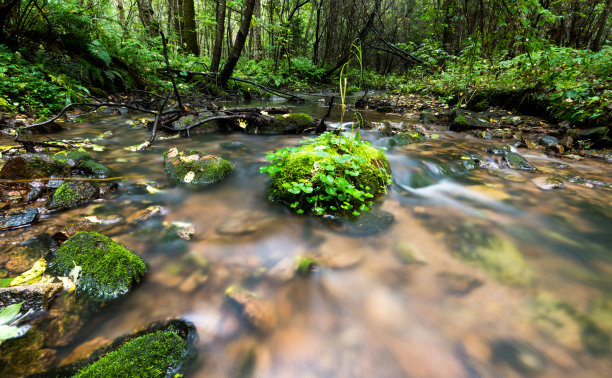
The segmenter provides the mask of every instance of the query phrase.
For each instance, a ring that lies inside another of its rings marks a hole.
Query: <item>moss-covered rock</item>
[[[188,342],[171,330],[161,331],[141,336],[127,342],[118,349],[107,354],[96,362],[86,367],[77,373],[74,377],[117,377],[126,376],[153,377],[172,376],[177,366],[182,364],[184,355],[188,347]]]
[[[518,153],[512,151],[510,147],[506,145],[502,145],[500,146],[494,146],[486,148],[486,152],[488,152],[498,156],[502,156],[503,160],[507,167],[514,169],[530,171],[534,171],[537,169]]]
[[[57,161],[63,162],[67,162],[69,165],[74,166],[82,163],[86,161],[93,161],[94,159],[92,155],[88,152],[83,150],[73,150],[69,151],[64,151],[53,155],[53,159]]]
[[[187,184],[202,185],[216,183],[226,177],[233,169],[233,165],[226,160],[218,156],[202,154],[198,151],[178,151],[175,147],[164,153],[164,169],[170,181],[175,184]]]
[[[475,129],[486,129],[491,128],[491,124],[480,118],[479,119],[479,114],[470,111],[457,109],[451,114],[452,120],[450,124],[450,129],[454,131],[465,131]]]
[[[95,176],[101,178],[105,178],[110,176],[111,172],[110,168],[103,164],[96,162],[92,160],[82,162],[79,166],[79,168],[87,173]]]
[[[132,252],[105,236],[94,232],[80,232],[69,238],[58,250],[55,257],[49,265],[49,270],[54,274],[60,276],[69,276],[76,265],[82,268],[76,287],[77,292],[92,298],[104,300],[113,299],[128,292],[132,285],[138,282],[146,270],[145,262]]]
[[[65,182],[56,189],[49,205],[49,209],[57,210],[78,207],[86,204],[97,197],[100,192],[97,185],[88,181],[68,181],[70,182]]]
[[[282,149],[267,156],[274,163],[270,166],[261,168],[261,173],[268,173],[272,179],[268,192],[271,200],[289,204],[300,213],[308,209],[319,215],[326,213],[352,213],[358,216],[360,211],[368,211],[373,199],[386,192],[386,187],[390,182],[390,165],[383,152],[362,141],[355,141],[347,137],[326,133],[309,143],[297,148]]]

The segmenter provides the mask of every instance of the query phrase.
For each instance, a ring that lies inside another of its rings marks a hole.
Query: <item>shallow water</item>
[[[387,150],[395,181],[377,211],[389,212],[395,219],[387,229],[373,235],[334,228],[315,219],[294,215],[282,206],[268,202],[265,195],[267,178],[259,174],[266,152],[307,139],[300,136],[252,136],[241,134],[203,134],[184,139],[159,141],[145,152],[129,152],[123,148],[148,140],[148,131],[127,126],[136,115],[93,118],[87,122],[70,124],[57,138],[91,138],[110,129],[114,136],[95,143],[106,146],[106,151],[93,154],[121,176],[145,176],[123,181],[118,192],[87,207],[45,216],[36,226],[4,233],[3,239],[19,241],[35,233],[60,231],[68,222],[82,215],[125,216],[155,203],[167,207],[167,216],[113,237],[147,260],[151,271],[133,293],[102,311],[62,354],[67,356],[78,344],[100,337],[110,340],[147,323],[169,317],[183,317],[195,323],[199,334],[199,356],[188,376],[296,376],[457,377],[543,375],[609,376],[612,327],[612,232],[612,190],[566,181],[564,190],[544,191],[532,181],[552,174],[611,182],[610,164],[598,160],[562,161],[532,150],[519,152],[538,168],[537,173],[495,168],[463,171],[459,164],[472,154],[485,157],[484,148],[492,143],[438,129],[439,139]],[[220,184],[197,190],[169,186],[162,168],[161,153],[174,146],[221,155],[236,165],[233,173]],[[278,321],[273,331],[262,333],[248,327],[224,301],[224,291],[231,285],[247,288],[272,305]],[[269,272],[304,254],[326,262],[310,276],[286,280]],[[194,224],[196,237],[188,243],[165,245],[158,240],[159,229],[175,220]],[[379,147],[388,143],[375,132],[365,130],[361,136]],[[309,105],[301,108],[318,117],[326,112],[323,105]],[[233,150],[219,146],[225,141],[245,143],[247,149]],[[369,121],[389,118],[373,112],[365,114]],[[159,193],[148,193],[146,183],[161,189]],[[405,259],[406,250],[418,257],[416,262]]]

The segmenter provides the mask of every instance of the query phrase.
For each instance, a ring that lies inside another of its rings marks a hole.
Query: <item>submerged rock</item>
[[[272,330],[278,322],[278,316],[272,306],[272,304],[258,297],[253,293],[233,286],[226,289],[225,295],[228,300],[237,307],[244,319],[254,328],[260,332],[266,333]]]
[[[533,269],[524,258],[522,254],[511,241],[495,234],[480,230],[474,228],[477,226],[469,227],[464,226],[448,233],[446,239],[449,247],[453,251],[453,255],[471,264],[479,267],[486,271],[501,282],[512,285],[521,286],[530,286],[535,281],[535,275]]]
[[[375,208],[370,211],[362,213],[359,217],[343,218],[335,216],[329,215],[322,217],[321,222],[325,227],[335,232],[355,237],[365,237],[377,234],[386,230],[394,223],[395,219],[394,215],[388,212]]]
[[[563,189],[564,187],[563,179],[559,176],[550,176],[546,177],[539,177],[532,180],[535,185],[544,190],[554,190]]]
[[[421,132],[417,131],[405,131],[401,132],[395,133],[389,143],[391,147],[392,146],[403,146],[411,144],[418,143],[425,141],[425,136]]]
[[[505,363],[522,375],[527,376],[535,376],[545,371],[547,364],[545,356],[539,351],[527,343],[512,339],[496,341],[492,345],[493,363]]]
[[[175,184],[184,184],[203,185],[215,183],[226,177],[233,169],[233,165],[219,156],[202,154],[198,151],[178,151],[175,147],[164,153],[164,169],[170,181]]]
[[[483,285],[483,282],[477,278],[466,274],[451,272],[442,272],[437,275],[437,281],[446,293],[457,296],[464,296]]]
[[[132,252],[105,236],[94,232],[80,232],[69,238],[58,250],[49,265],[49,270],[54,274],[60,276],[69,276],[76,266],[81,267],[81,272],[76,284],[76,291],[91,298],[102,300],[113,299],[128,292],[133,285],[138,282],[146,271],[146,266],[144,261]]]
[[[412,243],[401,241],[395,244],[394,251],[395,256],[404,264],[408,265],[412,264],[425,265],[427,264],[427,260],[425,256],[419,251],[416,248]]]
[[[37,218],[38,214],[38,208],[26,208],[28,209],[12,211],[5,214],[0,214],[0,230],[4,230],[18,228],[30,225],[30,224],[34,223]]]

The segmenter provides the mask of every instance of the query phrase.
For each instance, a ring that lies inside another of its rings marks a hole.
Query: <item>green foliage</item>
[[[608,124],[612,119],[612,113],[609,109],[612,104],[612,87],[609,78],[612,71],[612,47],[605,47],[600,52],[548,46],[543,49],[529,54],[525,53],[510,59],[489,60],[473,59],[467,54],[447,61],[446,65],[438,73],[426,74],[418,68],[413,70],[409,78],[401,87],[404,92],[432,93],[451,103],[468,104],[490,98],[505,98],[509,101],[516,99],[515,104],[508,102],[507,106],[515,105],[529,98],[543,108],[547,109],[551,116],[559,120],[566,120],[580,124]]]
[[[19,337],[29,330],[29,326],[24,326],[20,327],[15,325],[20,319],[18,315],[24,302],[16,303],[0,309],[0,345],[4,341],[10,339]]]
[[[71,237],[58,249],[56,257],[49,265],[49,271],[59,276],[68,276],[75,266],[82,266],[82,272],[76,288],[77,293],[82,293],[92,298],[104,300],[112,299],[126,293],[134,283],[138,282],[146,270],[146,265],[142,259],[122,246],[105,236],[94,232],[79,232]]]
[[[144,377],[158,377],[165,376],[180,366],[188,348],[188,342],[172,331],[158,331],[151,334],[141,336],[127,342],[116,350],[107,354],[97,361],[78,372],[75,376],[79,378],[90,377],[114,377],[131,376]]]
[[[266,159],[271,161],[271,164],[260,168],[260,173],[267,173],[272,179],[269,194],[271,199],[287,203],[299,214],[310,211],[318,215],[328,213],[360,215],[360,211],[369,211],[375,197],[386,192],[386,186],[390,184],[390,166],[383,152],[372,147],[368,142],[327,132],[299,147],[287,147],[267,155]]]

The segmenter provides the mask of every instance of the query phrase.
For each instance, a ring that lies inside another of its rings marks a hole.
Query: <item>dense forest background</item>
[[[228,81],[229,76],[247,78],[265,86],[288,87],[295,91],[337,83],[338,72],[348,62],[349,91],[362,87],[432,94],[451,104],[464,103],[473,106],[487,102],[528,103],[558,120],[564,119],[579,124],[597,124],[609,121],[612,96],[610,92],[612,11],[612,0],[378,0],[358,2],[335,0],[136,0],[96,1],[4,0],[0,2],[0,106],[4,112],[34,113],[38,116],[49,116],[64,104],[87,97],[154,88],[163,89],[169,85],[164,67],[162,35],[168,40],[169,62],[177,72],[180,88],[187,91],[194,88],[187,71],[220,72],[206,88],[207,94],[218,95],[231,88],[246,92],[259,91],[256,87]]]

